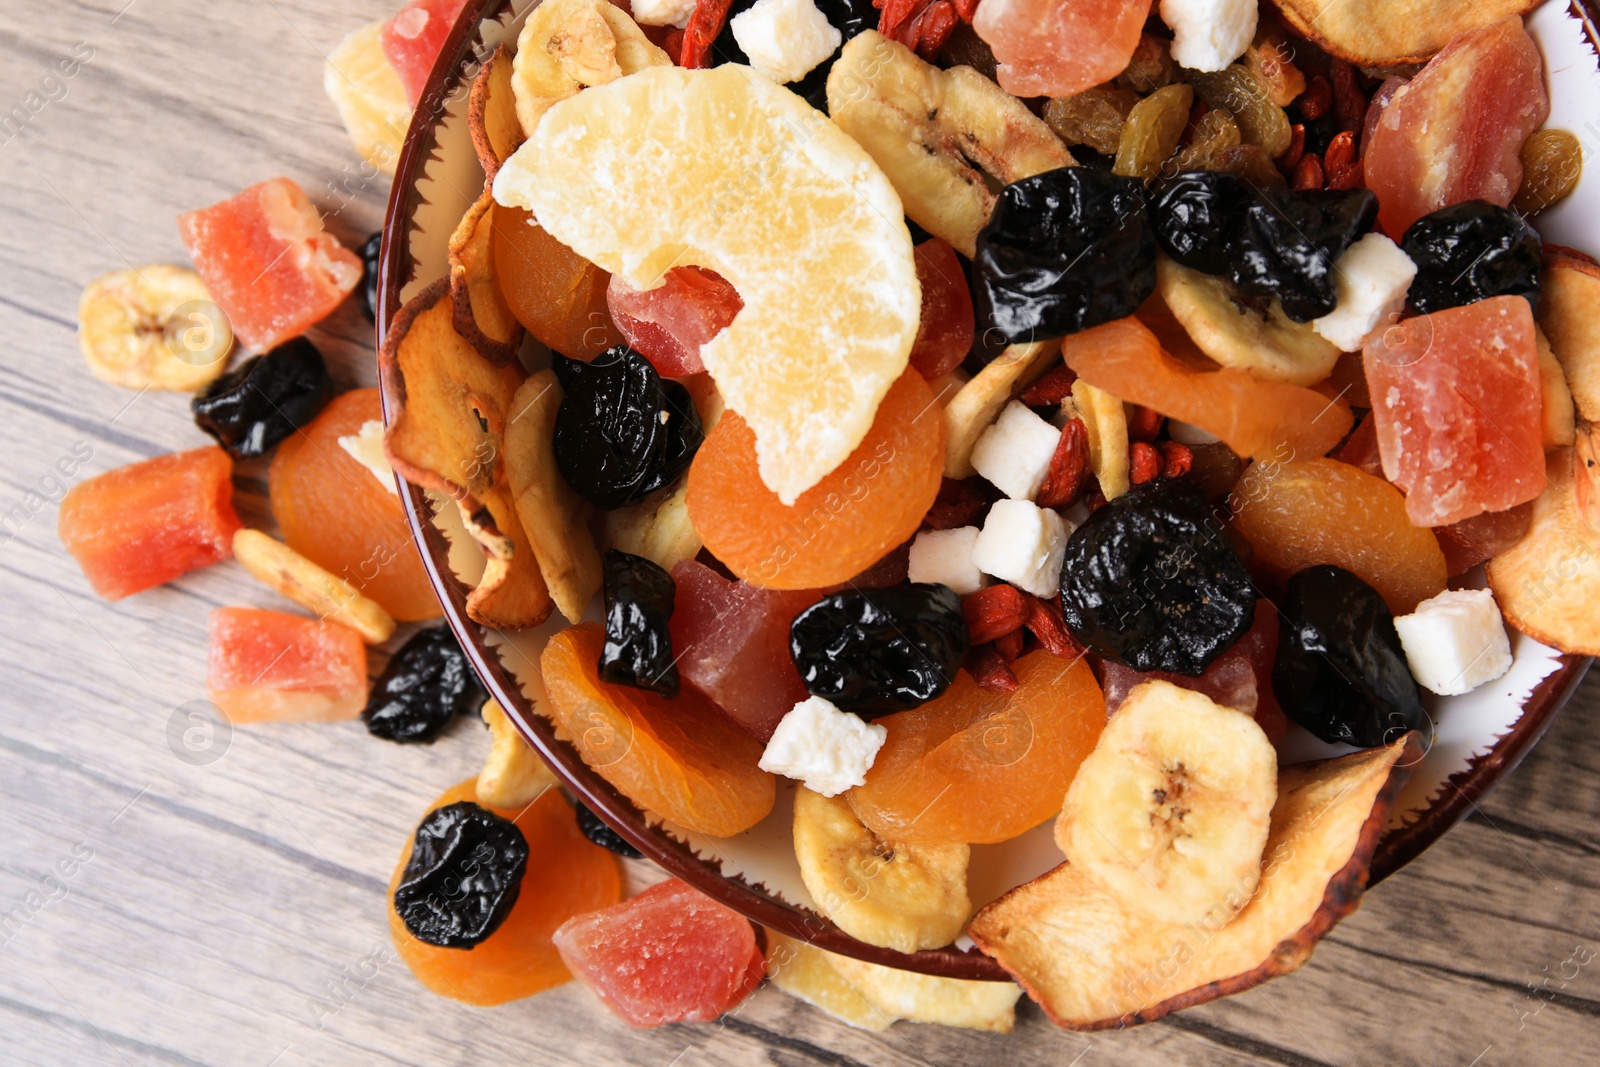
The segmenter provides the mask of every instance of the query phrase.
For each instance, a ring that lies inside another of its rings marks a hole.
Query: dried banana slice
[[[1120,399],[1080,378],[1072,384],[1072,397],[1077,414],[1084,422],[1088,435],[1091,467],[1106,499],[1113,500],[1127,492],[1131,485],[1131,459],[1125,407]]]
[[[1262,307],[1257,301],[1243,302],[1224,279],[1193,270],[1161,255],[1157,267],[1158,291],[1163,301],[1194,342],[1205,354],[1219,364],[1247,371],[1258,379],[1311,387],[1327,378],[1341,354],[1340,349],[1317,333],[1310,323],[1295,323],[1287,317],[1276,299]]]
[[[217,307],[199,276],[192,270],[157,264],[106,274],[84,287],[78,310],[80,347],[90,370],[103,381],[128,388],[195,392],[222,373],[234,340],[226,315]]]
[[[480,713],[491,734],[492,744],[491,752],[477,778],[477,798],[480,803],[502,809],[518,810],[530,804],[557,782],[554,775],[513,724],[499,703],[491,698],[483,706]]]
[[[861,941],[906,953],[948,945],[960,935],[972,910],[965,883],[970,850],[968,845],[912,845],[880,839],[858,821],[843,797],[828,798],[802,787],[796,793],[793,833],[795,851],[805,886],[824,913],[845,932]]]
[[[953,979],[902,970],[842,956],[832,956],[831,960],[837,973],[857,989],[883,1013],[912,1022],[930,1023],[1009,1034],[1015,1026],[1015,1005],[1023,992],[1015,983]]]
[[[869,999],[864,991],[836,970],[833,963],[841,957],[810,944],[767,930],[767,973],[772,984],[781,990],[856,1028],[874,1032],[886,1031],[895,1020]]]
[[[353,586],[314,563],[287,545],[257,530],[240,528],[233,537],[233,554],[248,573],[286,598],[310,611],[321,619],[340,623],[356,631],[369,644],[381,643],[393,635],[397,623],[380,605],[365,596]]]
[[[670,57],[646,38],[642,30],[625,11],[606,0],[548,0],[534,8],[519,35],[511,77],[516,110],[524,137],[531,136],[543,114],[552,104],[577,94],[582,88],[604,84],[651,66],[671,66]]]
[[[862,145],[888,176],[903,202],[906,214],[933,235],[941,237],[969,257],[974,254],[976,234],[988,220],[996,199],[990,184],[1004,185],[1024,177],[1076,163],[1066,147],[1044,122],[1017,99],[970,67],[936,68],[899,43],[869,29],[845,44],[827,80],[828,109],[835,123]]]
[[[334,103],[356,150],[366,161],[383,173],[392,176],[395,172],[400,152],[412,118],[412,108],[403,83],[383,50],[380,36],[385,21],[379,20],[363,26],[353,32],[326,58],[323,81],[324,91]]]
[[[482,194],[461,220],[447,244],[455,330],[487,359],[499,364],[507,364],[515,359],[525,333],[524,328],[507,304],[493,271],[491,244],[496,207],[490,186],[486,184]]]
[[[1223,925],[1252,898],[1261,876],[1262,856],[1277,795],[1277,752],[1250,715],[1214,704],[1208,697],[1161,680],[1137,685],[1109,721],[1096,747],[1074,776],[1055,830],[1056,840],[1072,864],[1103,884],[1124,906],[1160,922]]]

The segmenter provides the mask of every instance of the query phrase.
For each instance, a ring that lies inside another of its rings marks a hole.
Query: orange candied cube
[[[211,612],[208,682],[210,699],[234,724],[275,721],[326,722],[355,718],[363,710],[367,699],[366,647],[356,632],[340,624],[273,611],[232,607]]]

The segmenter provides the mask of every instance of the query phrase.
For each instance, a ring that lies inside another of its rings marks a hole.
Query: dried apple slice
[[[1567,383],[1564,370],[1544,332],[1536,326],[1535,337],[1542,394],[1541,426],[1543,447],[1547,452],[1558,448],[1571,447],[1575,444],[1576,426],[1574,398]]]
[[[1594,313],[1600,306],[1600,265],[1586,255],[1564,247],[1546,244],[1538,310],[1538,322],[1563,370],[1579,415],[1589,422],[1600,421],[1600,317]]]
[[[1391,805],[1422,751],[1419,735],[1412,733],[1394,744],[1333,759],[1281,768],[1259,886],[1247,905],[1225,926],[1159,923],[1132,912],[1082,870],[1067,863],[1014,890],[978,913],[968,931],[981,950],[996,959],[1061,1027],[1083,1030],[1119,1028],[1154,1020],[1180,1009],[1244,990],[1297,968],[1309,957],[1317,941],[1359,904],[1374,850],[1386,824]]]
[[[1388,66],[1425,62],[1458,34],[1477,29],[1507,15],[1522,15],[1536,7],[1542,0],[1276,0],[1276,5],[1292,27],[1331,54],[1360,66]]]
[[[517,113],[512,81],[512,55],[503,44],[480,69],[469,96],[467,120],[474,148],[487,177],[491,182],[500,165],[520,146],[525,138]]]
[[[393,467],[412,483],[443,493],[456,502],[468,531],[489,556],[483,577],[467,598],[468,616],[485,625],[507,628],[531,627],[544,621],[554,605],[518,519],[502,463],[505,415],[524,376],[519,365],[497,366],[484,359],[455,329],[448,280],[441,278],[409,301],[394,318],[379,355],[388,385],[392,419],[385,436],[385,450]]]
[[[461,220],[449,241],[450,286],[455,330],[485,357],[499,365],[515,361],[525,330],[510,308],[494,275],[491,244],[496,208],[490,186],[486,185],[482,194]]]

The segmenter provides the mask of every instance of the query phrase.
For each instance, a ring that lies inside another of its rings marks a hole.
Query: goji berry
[[[1076,658],[1082,654],[1084,649],[1066,627],[1058,598],[1045,599],[1029,596],[1028,601],[1028,615],[1025,626],[1051,655],[1066,658]]]
[[[1041,507],[1051,508],[1068,506],[1077,501],[1088,484],[1090,472],[1089,439],[1086,426],[1081,419],[1072,419],[1063,429],[1046,476],[1035,501]]]
[[[1341,168],[1353,162],[1356,156],[1356,145],[1354,132],[1346,130],[1334,135],[1324,153],[1322,163],[1325,174],[1331,175]]]
[[[1103,507],[1107,502],[1103,492],[1097,483],[1088,494],[1084,501],[1085,505],[1091,514]]]
[[[1292,189],[1296,191],[1319,190],[1323,188],[1324,178],[1322,167],[1316,155],[1306,153],[1296,167],[1290,182]]]
[[[726,24],[732,0],[697,0],[696,6],[684,30],[679,57],[679,65],[685,68],[696,69],[710,66],[709,59],[712,45]]]
[[[1024,631],[1020,628],[993,640],[993,646],[1002,658],[1008,663],[1014,662],[1021,655],[1024,644]]]
[[[1299,110],[1304,119],[1311,121],[1320,118],[1330,110],[1333,98],[1332,87],[1325,75],[1317,74],[1309,79],[1306,91],[1302,95],[1299,101]]]
[[[1341,130],[1352,131],[1362,128],[1367,108],[1367,99],[1359,84],[1359,74],[1353,65],[1345,61],[1334,59],[1330,66],[1333,111]]]
[[[936,59],[939,50],[959,21],[954,6],[947,0],[934,0],[916,20],[917,41],[915,49],[923,58],[931,62]]]
[[[1019,687],[1018,680],[1008,664],[992,645],[984,645],[973,648],[969,655],[966,666],[979,688],[994,692],[1015,692]]]
[[[921,528],[931,530],[947,530],[976,524],[991,501],[980,488],[978,478],[958,480],[944,478],[935,501],[923,521]]]
[[[1362,159],[1356,159],[1335,170],[1330,170],[1327,176],[1326,187],[1331,190],[1344,190],[1355,189],[1364,187],[1364,165]]]
[[[1020,630],[1028,616],[1028,604],[1021,591],[1008,584],[997,584],[979,590],[962,599],[962,613],[968,629],[969,641],[974,645],[985,644],[1014,631]]]
[[[1193,465],[1193,453],[1187,445],[1174,441],[1165,441],[1159,445],[1163,460],[1162,476],[1167,477],[1180,477],[1189,473]]]
[[[1058,404],[1067,397],[1071,395],[1072,387],[1077,379],[1076,373],[1063,363],[1052,369],[1022,393],[1019,399],[1025,405],[1031,407],[1042,407]]]
[[[1133,485],[1143,484],[1153,480],[1161,474],[1164,465],[1160,452],[1152,445],[1142,441],[1133,443],[1130,447],[1130,479]]]
[[[1136,441],[1152,441],[1159,435],[1165,417],[1151,408],[1140,405],[1128,404],[1126,408],[1126,422],[1129,439]]]
[[[1286,173],[1292,173],[1304,154],[1306,137],[1304,123],[1294,123],[1291,127],[1291,140],[1289,146],[1277,161],[1280,169]]]

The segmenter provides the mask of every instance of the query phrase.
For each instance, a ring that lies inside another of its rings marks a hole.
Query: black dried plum
[[[1542,265],[1542,242],[1537,232],[1515,211],[1480,200],[1462,202],[1433,212],[1417,220],[1406,230],[1400,246],[1419,268],[1407,295],[1407,306],[1422,315],[1501,295],[1520,295],[1536,302]]]
[[[1287,716],[1323,741],[1369,747],[1390,743],[1407,731],[1431,728],[1389,609],[1379,593],[1355,574],[1331,565],[1317,565],[1295,574],[1288,582],[1287,595],[1280,608],[1279,646],[1272,674],[1273,691]]]
[[[676,480],[686,470],[704,437],[699,417],[686,389],[677,382],[664,382],[647,359],[625,346],[616,346],[588,364],[573,365],[575,361],[556,361],[557,374],[566,388],[554,429],[554,454],[561,473],[575,491],[605,510],[629,505]]]
[[[1230,264],[1230,276],[1244,296],[1277,298],[1291,321],[1306,322],[1333,312],[1338,299],[1334,264],[1349,246],[1372,229],[1377,215],[1377,197],[1368,189],[1334,191],[1265,191],[1247,210],[1238,250]]]
[[[1238,251],[1238,244],[1248,210],[1255,198],[1252,188],[1238,176],[1220,171],[1193,171],[1177,175],[1165,183],[1151,204],[1150,213],[1152,227],[1157,240],[1168,255],[1181,265],[1213,275],[1227,274]]]
[[[244,363],[210,382],[191,399],[191,410],[196,425],[217,440],[232,456],[242,459],[261,457],[297,430],[309,424],[336,393],[321,353],[306,338],[296,338]]]
[[[790,626],[791,656],[809,692],[864,717],[917,707],[946,691],[969,650],[968,633],[958,596],[943,584],[903,583],[879,589],[856,589],[830,595],[800,613]]]
[[[1247,571],[1197,486],[1186,480],[1165,478],[1139,485],[1095,511],[1068,539],[1061,574],[1062,608],[1071,633],[1093,650],[1141,672],[1164,671],[1197,677],[1244,633],[1252,622],[1257,595]]]
[[[378,302],[379,264],[381,252],[382,231],[372,233],[361,247],[359,254],[363,265],[363,275],[357,291],[360,305],[366,317],[375,323]]]
[[[992,217],[976,237],[974,297],[979,323],[990,325],[1010,344],[1070,334],[1132,313],[1155,288],[1156,243],[1146,216],[1145,183],[1085,167],[1056,169],[1014,182],[1001,189]]]
[[[416,831],[411,855],[394,892],[394,905],[407,930],[420,941],[440,947],[467,949],[482,943],[501,925],[516,903],[530,851],[522,832],[513,823],[468,800],[431,810]]]
[[[642,858],[642,853],[592,811],[581,803],[576,803],[576,818],[579,829],[589,841],[625,858]]]
[[[674,606],[675,582],[667,571],[646,558],[610,549],[604,555],[605,638],[599,665],[599,675],[606,681],[676,697],[681,687],[668,626]]]
[[[449,627],[436,627],[419,631],[394,654],[372,688],[362,718],[372,735],[400,743],[432,742],[457,714],[478,714],[488,695]]]

